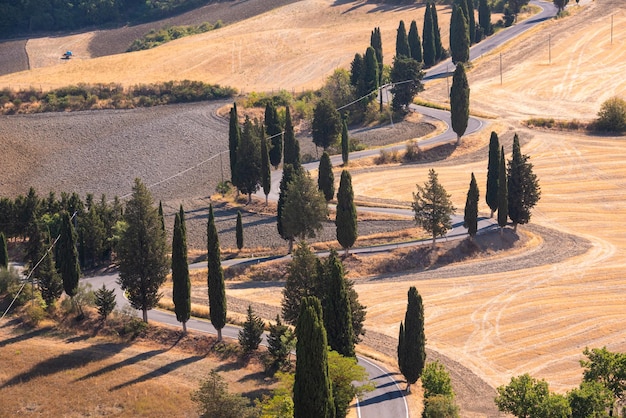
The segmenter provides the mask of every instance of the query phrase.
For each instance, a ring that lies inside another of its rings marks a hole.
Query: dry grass
[[[98,416],[113,415],[123,417],[190,417],[197,416],[196,408],[190,398],[191,392],[197,389],[201,379],[206,377],[211,369],[216,368],[229,384],[230,390],[246,394],[257,395],[272,388],[259,372],[263,369],[255,360],[246,365],[239,364],[236,358],[222,358],[210,352],[210,347],[214,342],[211,337],[191,334],[181,339],[179,333],[160,329],[152,330],[147,337],[128,343],[115,338],[56,330],[50,322],[37,329],[24,329],[12,324],[5,324],[0,329],[0,416],[6,417],[33,414],[45,416]]]

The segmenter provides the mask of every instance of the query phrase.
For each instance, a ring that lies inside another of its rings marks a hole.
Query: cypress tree
[[[321,278],[321,288],[324,293],[322,300],[324,323],[327,332],[328,342],[329,346],[343,356],[348,357],[355,357],[354,342],[350,304],[345,284],[345,276],[343,266],[337,255],[336,251],[332,250],[323,268],[323,278]]]
[[[345,282],[346,290],[350,304],[352,322],[352,326],[354,339],[354,344],[361,342],[361,336],[365,335],[364,322],[366,315],[366,306],[361,304],[358,299],[358,294],[354,288],[354,282],[346,279]]]
[[[45,258],[41,263],[35,273],[37,278],[38,285],[43,299],[49,307],[62,295],[63,289],[63,282],[56,269],[54,258],[53,251],[49,250]],[[51,249],[52,245],[49,235],[48,234],[47,242],[48,248]],[[43,247],[39,259],[45,255],[46,253]]]
[[[124,219],[127,225],[116,248],[119,270],[119,283],[122,289],[126,291],[131,307],[142,310],[144,323],[148,320],[148,311],[156,306],[161,297],[160,288],[165,281],[171,266],[167,253],[166,233],[162,230],[157,209],[150,193],[140,179],[135,179],[132,197],[126,204]],[[56,259],[58,265],[60,259]]]
[[[283,145],[282,128],[279,119],[277,110],[272,101],[267,103],[265,111],[265,130],[271,142],[268,152],[269,156],[269,161],[274,168],[278,168],[282,159]]]
[[[321,99],[316,106],[314,110],[314,114],[312,124],[312,140],[315,145],[324,149],[325,151],[329,147],[335,144],[341,131],[341,116],[331,101],[327,99]]]
[[[470,45],[471,43],[471,37],[469,27],[469,13],[468,4],[466,0],[455,0],[455,4],[459,6],[461,10],[462,11],[468,26],[468,37],[470,40]]]
[[[172,290],[172,298],[174,305],[174,310],[178,321],[182,323],[183,329],[183,333],[187,333],[186,322],[189,320],[191,311],[191,287],[188,264],[187,254],[186,231],[183,208],[181,204],[179,213],[176,213],[175,217],[172,244],[172,252],[171,265],[173,289]]]
[[[457,144],[461,144],[461,138],[467,128],[469,116],[469,100],[470,90],[463,63],[457,63],[453,76],[452,85],[450,91],[450,112],[452,127],[457,136]]]
[[[408,36],[408,41],[410,49],[410,57],[419,62],[423,62],[422,47],[421,42],[418,31],[416,22],[417,21],[413,20],[410,25]]]
[[[346,118],[342,118],[342,122],[341,145],[343,166],[345,166],[348,164],[349,156],[349,139]]]
[[[476,30],[475,11],[474,7],[473,0],[465,0],[467,11],[468,26],[470,43],[471,45],[479,41],[476,38]]]
[[[263,320],[253,312],[251,305],[248,306],[248,307],[246,320],[243,325],[242,329],[239,331],[238,338],[239,343],[246,355],[257,349],[262,340],[262,335],[265,325]]]
[[[451,203],[450,196],[439,182],[436,172],[431,168],[429,171],[429,179],[423,186],[417,185],[418,192],[413,194],[413,202],[412,206],[415,213],[415,218],[416,224],[432,234],[432,246],[435,247],[437,236],[443,236],[452,226],[450,218],[455,209]]]
[[[294,129],[292,123],[289,107],[287,105],[286,110],[285,120],[284,143],[284,147],[283,166],[289,164],[298,169],[300,165],[299,145],[294,133]]]
[[[469,50],[470,44],[468,24],[462,9],[458,4],[454,4],[453,8],[450,26],[450,49],[452,61],[455,65],[458,63],[464,63],[469,61]]]
[[[294,346],[295,335],[291,331],[289,327],[281,322],[279,314],[276,317],[275,324],[270,324],[267,340],[268,353],[270,354],[273,360],[272,363],[274,370],[279,369],[287,364],[287,360]]]
[[[162,231],[164,232],[166,231],[165,227],[164,210],[163,212],[162,202],[160,201],[159,200],[158,215]]]
[[[8,254],[7,243],[5,236],[3,232],[0,232],[0,268],[2,268],[7,269],[9,260]]]
[[[269,157],[267,145],[267,140],[265,136],[264,132],[261,132],[261,142],[260,146],[261,158],[261,182],[264,193],[266,197],[266,206],[268,203],[268,196],[271,189],[271,173]]]
[[[498,208],[498,192],[499,188],[498,185],[500,161],[500,146],[498,136],[496,132],[492,131],[490,139],[488,159],[486,193],[486,202],[491,210],[490,218],[493,218],[493,214]]]
[[[222,329],[226,323],[227,301],[226,301],[224,280],[221,262],[221,256],[218,233],[216,228],[212,205],[210,204],[207,229],[208,270],[208,293],[210,316],[211,323],[218,333],[217,342],[222,341]]]
[[[406,57],[411,58],[411,53],[405,25],[403,21],[404,20],[400,20],[399,26],[397,30],[396,47],[396,52],[395,57],[399,58],[403,56]]]
[[[280,236],[285,240],[289,240],[289,247],[291,251],[291,249],[294,237],[287,234],[284,225],[284,208],[288,184],[290,183],[296,171],[292,165],[286,163],[283,167],[283,174],[281,179],[280,186],[279,197],[277,205],[277,229]]]
[[[334,196],[334,175],[332,169],[332,163],[329,154],[325,151],[322,156],[320,160],[318,172],[318,188],[324,195],[326,201],[332,200]]]
[[[297,323],[298,317],[303,299],[308,296],[314,296],[320,293],[319,289],[317,263],[319,261],[306,242],[303,241],[298,244],[288,265],[287,276],[283,292],[283,299],[281,305],[281,315],[286,322],[293,325]]]
[[[382,84],[383,64],[383,58],[382,39],[380,29],[381,28],[377,27],[372,31],[370,42],[370,46],[375,50],[378,67],[379,81],[379,85]]]
[[[368,99],[362,101],[363,105],[366,107],[368,103],[375,99],[378,87],[379,87],[379,68],[375,51],[372,47],[368,47],[365,54],[364,60],[363,83],[363,89],[359,97],[367,95],[370,95]]]
[[[504,151],[504,147],[501,147],[500,160],[499,165],[498,176],[498,212],[497,219],[501,235],[503,232],[503,228],[507,225],[508,213],[508,192],[507,177],[505,163]]]
[[[80,276],[80,271],[78,259],[78,252],[76,248],[76,242],[77,236],[73,224],[67,211],[63,211],[62,216],[61,230],[59,238],[56,245],[56,265],[63,282],[63,287],[66,294],[71,297],[75,295],[78,289],[78,284]]]
[[[401,362],[403,370],[402,372],[407,381],[407,392],[410,392],[410,385],[416,382],[421,375],[425,364],[426,354],[425,350],[424,317],[422,299],[415,287],[410,287],[408,294],[408,302],[404,325],[404,336],[402,346]]]
[[[104,323],[108,315],[112,313],[115,308],[117,304],[115,298],[115,289],[107,289],[103,283],[102,287],[94,292],[95,302],[98,311]]]
[[[431,3],[428,3],[425,9],[423,31],[422,37],[423,45],[423,60],[425,68],[430,68],[435,64],[438,58],[435,43],[435,32],[433,19],[433,15],[430,8],[435,6]]]
[[[240,140],[241,135],[241,131],[238,119],[236,103],[233,103],[233,106],[230,111],[229,128],[229,153],[230,161],[231,181],[234,186],[238,188],[238,182],[236,177],[237,171],[237,150]]]
[[[406,352],[405,345],[405,333],[404,328],[403,321],[401,321],[399,329],[397,352],[398,367],[400,371],[403,375],[405,374],[404,367],[404,357]]]
[[[479,24],[482,29],[482,31],[485,36],[489,36],[493,34],[493,26],[491,22],[491,9],[489,5],[487,0],[479,0],[479,7],[478,11],[479,17]]]
[[[246,117],[243,130],[240,141],[237,147],[237,165],[236,169],[237,187],[243,193],[248,195],[248,203],[250,203],[252,194],[258,190],[261,182],[261,161],[260,142],[258,134],[261,131],[258,126],[254,125],[247,115]]]
[[[508,185],[508,214],[516,230],[518,224],[525,224],[529,222],[531,215],[531,210],[536,204],[540,197],[540,190],[536,175],[532,172],[533,165],[528,162],[529,156],[522,155],[517,134],[515,134],[513,142],[512,158],[508,163],[507,183]]]
[[[357,219],[357,214],[356,207],[354,203],[354,195],[351,182],[351,175],[347,170],[343,170],[341,175],[340,184],[337,196],[336,217],[335,223],[337,240],[348,255],[350,249],[354,244],[358,236]]]
[[[244,245],[243,226],[241,212],[237,210],[236,227],[236,243],[238,250],[242,249]]]
[[[471,173],[471,180],[469,188],[467,195],[464,216],[464,227],[468,229],[469,236],[473,239],[477,232],[478,210],[479,192],[474,173]]]
[[[434,3],[431,3],[431,7],[430,11],[432,16],[433,28],[434,39],[435,49],[435,58],[437,62],[441,61],[447,57],[447,53],[442,44],[440,32],[440,27],[438,23],[438,17],[436,7]]]
[[[296,363],[295,378],[293,390],[294,418],[335,418],[335,410],[331,382],[329,377],[328,362],[327,337],[323,322],[322,310],[319,299],[315,297],[307,297],[303,299],[296,327],[297,342],[296,347]]]
[[[356,53],[351,65],[350,81],[352,86],[358,91],[360,91],[359,84],[363,77],[364,59],[362,55],[358,53]]]

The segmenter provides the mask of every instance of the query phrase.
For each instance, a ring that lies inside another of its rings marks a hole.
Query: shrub
[[[374,159],[374,164],[378,165],[401,162],[401,158],[400,158],[397,150],[390,151],[383,149],[380,152],[379,156]]]
[[[0,268],[0,295],[4,294],[9,292],[9,289],[13,289],[15,286],[19,286],[19,273],[15,269],[10,267],[9,269]]]
[[[404,157],[405,162],[411,162],[416,161],[419,159],[421,151],[419,147],[419,145],[416,140],[412,140],[407,143],[406,150]]]
[[[600,111],[598,113],[598,117],[595,121],[594,126],[596,130],[612,132],[626,132],[626,101],[618,97],[611,97],[601,105]]]
[[[213,369],[209,376],[205,380],[201,382],[200,387],[197,391],[193,392],[191,397],[193,402],[197,404],[200,417],[243,418],[250,418],[258,416],[256,409],[249,406],[249,401],[240,395],[229,393],[227,384],[221,376]]]
[[[422,416],[424,418],[441,418],[439,417],[455,418],[459,418],[459,409],[455,402],[453,397],[442,395],[438,395],[431,397],[424,400],[424,408]]]

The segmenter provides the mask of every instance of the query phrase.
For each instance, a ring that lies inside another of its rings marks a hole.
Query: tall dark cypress
[[[438,58],[436,51],[435,42],[433,15],[430,8],[435,6],[431,3],[428,3],[425,9],[423,31],[422,35],[423,51],[423,60],[425,68],[430,68],[435,64]]]
[[[207,230],[208,274],[208,293],[210,316],[211,323],[218,333],[218,341],[222,341],[222,329],[226,323],[227,303],[225,293],[225,287],[222,267],[221,266],[221,256],[218,233],[216,228],[212,205],[210,205],[209,212]]]
[[[274,105],[271,101],[266,104],[264,124],[265,124],[265,130],[271,145],[272,146],[268,147],[269,161],[274,168],[278,168],[282,159],[283,145],[283,141],[282,128],[278,117],[278,113]]]
[[[382,39],[380,29],[381,28],[377,27],[372,31],[370,42],[370,44],[374,49],[376,53],[376,57],[379,69],[378,71],[379,77],[379,85],[382,84],[383,64],[383,58]]]
[[[261,183],[261,163],[260,140],[259,135],[263,130],[258,125],[256,121],[254,125],[247,115],[246,117],[243,130],[240,141],[237,147],[237,165],[236,169],[237,187],[243,193],[248,195],[248,203],[250,203],[252,194],[256,192],[259,188]]]
[[[296,327],[297,342],[296,347],[296,363],[295,378],[293,390],[294,418],[335,418],[335,410],[332,389],[332,383],[329,376],[328,363],[327,338],[326,331],[323,324],[322,308],[319,299],[315,297],[305,297],[302,301],[301,308]]]
[[[335,190],[334,185],[334,175],[332,169],[332,163],[329,155],[325,150],[320,160],[318,172],[318,189],[323,193],[325,198],[327,202],[333,199]]]
[[[285,120],[284,141],[284,148],[283,165],[291,164],[295,169],[300,167],[300,162],[299,147],[298,140],[296,139],[290,113],[290,109],[287,105],[286,110]]]
[[[351,85],[360,91],[359,84],[362,80],[363,76],[364,64],[364,59],[362,55],[358,53],[356,53],[354,58],[351,64],[350,81]]]
[[[8,256],[7,242],[5,236],[3,232],[0,232],[0,268],[4,268],[4,269],[8,268],[9,257]]]
[[[426,354],[425,350],[424,317],[422,299],[415,287],[410,287],[408,294],[408,302],[404,324],[403,353],[401,357],[401,363],[404,369],[403,374],[407,381],[407,392],[410,392],[410,385],[415,383],[421,375],[425,364]]]
[[[172,281],[173,285],[172,294],[172,298],[174,305],[174,310],[178,321],[182,323],[183,329],[183,333],[187,333],[186,322],[189,320],[191,312],[191,288],[188,263],[187,254],[186,229],[183,209],[181,204],[179,213],[176,213],[175,217],[172,244],[172,255],[171,259]]]
[[[342,161],[344,166],[347,166],[349,159],[349,140],[347,124],[345,116],[342,120],[341,146],[342,154]]]
[[[493,34],[493,27],[491,23],[491,9],[489,5],[487,0],[480,0],[478,12],[479,16],[479,24],[482,29],[483,36],[489,36]]]
[[[238,183],[236,178],[237,154],[237,147],[238,147],[241,135],[241,129],[239,124],[236,103],[233,103],[233,106],[230,111],[229,126],[229,149],[231,180],[232,184],[236,187],[238,187]]]
[[[499,188],[498,185],[500,161],[500,146],[498,136],[496,132],[492,131],[490,139],[488,159],[486,193],[486,202],[491,210],[490,218],[492,218],[494,213],[498,208],[498,192]]]
[[[497,219],[501,235],[503,232],[503,228],[507,225],[508,215],[508,193],[507,176],[505,162],[504,148],[502,145],[501,149],[499,165],[498,176],[498,210]]]
[[[468,229],[468,235],[473,239],[477,232],[478,210],[479,192],[474,173],[471,173],[471,179],[469,189],[467,195],[464,214],[464,227]]]
[[[328,342],[329,346],[343,356],[348,357],[355,357],[354,344],[354,338],[352,324],[350,301],[346,290],[345,275],[343,266],[336,251],[331,250],[330,254],[324,263],[321,281],[324,294],[322,301],[324,324],[327,332]]]
[[[370,94],[369,100],[363,100],[362,103],[366,106],[370,102],[376,98],[377,90],[379,86],[379,68],[375,51],[372,47],[368,47],[365,54],[364,60],[363,83],[363,89],[361,92],[360,96],[364,96]]]
[[[264,132],[260,132],[261,140],[260,148],[261,156],[261,164],[260,168],[261,172],[261,183],[266,199],[266,206],[268,203],[268,196],[271,190],[271,175],[270,160],[268,152],[267,140],[265,136]]]
[[[396,47],[396,58],[404,57],[411,58],[411,53],[407,34],[404,22],[401,19],[399,26],[397,30]]]
[[[161,227],[162,231],[165,232],[165,224],[164,213],[161,200],[160,202],[159,200],[158,214]]]
[[[406,352],[405,349],[405,341],[404,343],[405,335],[403,321],[401,321],[399,329],[397,352],[398,368],[403,375],[405,374],[404,367],[404,357]]]
[[[244,244],[243,225],[241,212],[237,210],[236,227],[236,244],[238,249],[240,250],[243,248]]]
[[[458,4],[454,4],[453,8],[450,26],[450,50],[452,62],[455,64],[460,63],[464,63],[469,61],[469,50],[470,44],[468,24],[462,9]]]
[[[287,234],[284,227],[283,222],[283,213],[287,189],[288,185],[296,174],[297,170],[290,164],[283,164],[283,174],[281,179],[280,186],[279,197],[277,205],[277,229],[280,236],[285,240],[290,241],[290,247],[294,237]]]
[[[445,49],[442,44],[440,31],[440,27],[438,21],[438,16],[435,4],[431,3],[430,11],[432,16],[433,28],[434,39],[435,49],[435,55],[436,63],[446,58],[447,54]]]
[[[78,252],[76,248],[76,242],[77,236],[68,211],[63,211],[62,216],[61,230],[59,238],[57,242],[55,255],[56,265],[63,282],[63,287],[65,292],[68,296],[72,297],[77,293],[80,274],[78,256]]]
[[[358,236],[357,221],[357,214],[356,207],[354,203],[354,195],[349,171],[343,170],[341,175],[340,184],[337,195],[336,218],[335,222],[336,226],[336,235],[338,241],[348,255],[350,249],[354,244]]]
[[[508,213],[516,231],[517,224],[527,224],[530,220],[531,214],[531,210],[536,204],[540,197],[540,190],[537,177],[532,171],[533,165],[528,160],[530,156],[522,155],[518,137],[516,133],[513,141],[512,158],[508,163],[507,179],[508,183]]]
[[[61,278],[56,269],[56,266],[54,260],[53,251],[49,251],[46,256],[37,269],[36,273],[37,280],[42,297],[48,306],[50,306],[63,294],[63,283]],[[52,244],[50,237],[48,235],[47,240],[47,248],[51,248]],[[44,248],[39,259],[46,253]]]
[[[469,108],[470,102],[469,98],[470,94],[470,90],[463,63],[457,63],[453,76],[452,85],[450,91],[450,112],[452,128],[457,135],[457,144],[460,144],[461,138],[467,129],[469,117]]]
[[[473,0],[465,0],[467,10],[468,14],[467,15],[470,44],[473,44],[477,42],[476,37],[476,30],[475,11],[474,7]]]
[[[410,54],[413,59],[421,63],[423,60],[422,47],[421,42],[418,31],[416,22],[417,21],[413,20],[410,25],[408,36],[408,41],[410,49]]]

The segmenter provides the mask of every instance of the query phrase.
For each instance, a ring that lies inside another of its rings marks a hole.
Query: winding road
[[[369,359],[359,357],[358,361],[366,370],[376,388],[358,401],[357,414],[359,418],[372,418],[387,417],[400,418],[409,417],[408,407],[399,381],[394,374]],[[551,2],[533,0],[531,3],[542,8],[542,12],[529,19],[501,31],[471,48],[469,59],[473,60],[505,43],[536,25],[555,16],[557,10]],[[443,133],[420,142],[420,145],[444,144],[456,140],[456,135],[450,128],[449,112],[425,107],[412,105],[412,110],[446,123],[448,127]],[[105,284],[108,288],[115,288],[118,307],[123,308],[128,303],[117,283],[118,274],[114,273],[86,279],[95,289]],[[451,63],[447,60],[428,70],[424,78],[424,82],[449,76]],[[148,315],[151,321],[176,326],[180,326],[173,313],[157,310],[151,310]],[[206,320],[192,318],[187,324],[188,329],[201,332],[216,333],[210,322]],[[388,251],[403,246],[418,245],[418,241],[399,244],[385,245],[368,248],[354,248],[352,253]],[[453,218],[453,228],[445,238],[460,238],[467,235],[462,225],[462,216],[456,215]],[[410,210],[364,207],[358,207],[359,211],[390,213],[412,217],[414,213]],[[270,199],[277,200],[280,180],[282,176],[281,171],[274,171],[272,177]],[[477,132],[483,127],[483,123],[479,118],[470,117],[466,134]],[[381,151],[378,149],[350,153],[350,158],[355,159],[377,155]],[[224,337],[237,339],[240,328],[233,326],[227,326],[222,330]],[[492,220],[482,218],[479,223],[479,230],[483,232],[495,227]],[[330,159],[335,166],[341,163],[341,156],[335,156]],[[249,261],[251,260],[225,260],[224,265]],[[386,148],[390,150],[404,149],[406,145],[402,144]],[[304,165],[306,169],[317,169],[317,162]],[[190,266],[190,268],[201,268],[206,266],[203,264]]]

